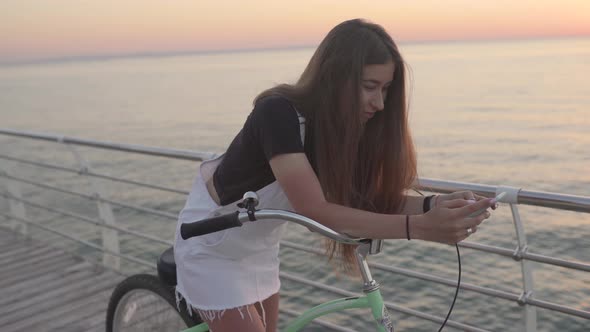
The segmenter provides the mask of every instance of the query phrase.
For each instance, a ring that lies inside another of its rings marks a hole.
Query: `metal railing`
[[[78,174],[89,179],[94,190],[91,195],[13,175],[6,167],[0,167],[0,177],[6,184],[4,193],[0,191],[0,195],[9,201],[10,213],[0,212],[0,216],[12,221],[11,228],[27,235],[28,226],[36,227],[69,239],[103,252],[103,265],[115,269],[120,269],[120,258],[151,268],[155,268],[155,263],[119,253],[119,232],[166,245],[172,245],[172,241],[167,241],[152,235],[117,226],[111,206],[117,206],[160,217],[175,220],[178,215],[171,213],[107,198],[99,180],[107,180],[186,196],[188,192],[151,183],[136,181],[95,172],[75,147],[79,146],[193,161],[201,161],[217,156],[213,153],[198,153],[190,151],[97,141],[55,135],[0,129],[0,135],[53,142],[65,145],[77,160],[80,168],[72,168],[9,155],[0,154],[0,160],[63,172]],[[458,244],[462,247],[511,258],[520,263],[522,278],[522,290],[520,294],[466,283],[461,284],[461,289],[513,302],[524,307],[523,325],[527,331],[536,331],[537,322],[536,307],[542,308],[590,320],[590,312],[535,298],[532,264],[534,262],[586,272],[590,272],[590,264],[536,254],[529,251],[524,226],[520,218],[518,206],[523,204],[590,214],[590,197],[533,191],[504,186],[496,186],[429,179],[421,179],[416,185],[417,189],[433,192],[446,193],[462,190],[470,190],[485,196],[492,196],[500,192],[508,192],[507,197],[501,201],[510,205],[518,246],[512,249],[464,241]],[[31,220],[26,215],[26,205],[102,227],[102,247]],[[45,205],[23,197],[20,186],[23,184],[79,197],[96,202],[100,216],[95,219],[69,211]],[[401,268],[372,263],[371,268],[456,288],[456,281]],[[282,271],[280,277],[350,297],[351,292],[302,278]],[[438,323],[442,323],[442,318],[386,302],[387,307],[396,311]],[[296,250],[320,254],[319,250],[283,240],[282,246]],[[450,320],[446,325],[466,331],[485,331],[487,330]],[[343,331],[348,329],[324,323],[332,328]],[[286,314],[294,314],[291,310]]]

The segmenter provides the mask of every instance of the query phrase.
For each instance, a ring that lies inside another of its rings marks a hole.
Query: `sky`
[[[270,0],[70,0],[0,0],[0,63],[24,62],[42,59],[135,54],[171,53],[308,46],[316,46],[332,27],[346,19],[362,17],[381,25],[399,42],[539,38],[590,36],[590,0],[326,0],[320,1],[300,0],[292,1]]]

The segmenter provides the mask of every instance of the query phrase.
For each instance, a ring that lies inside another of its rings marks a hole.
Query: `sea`
[[[405,43],[399,43],[410,74],[410,124],[417,151],[419,177],[491,185],[507,185],[528,190],[590,197],[590,38]],[[252,99],[261,91],[277,84],[295,82],[312,55],[314,47],[304,48],[72,59],[0,66],[0,128],[120,143],[203,152],[223,153],[252,109]],[[181,209],[197,169],[197,162],[72,146],[0,135],[0,168],[11,175],[73,191],[91,194],[99,190],[110,199],[177,214]],[[590,263],[590,214],[519,205],[529,252],[579,262]],[[369,258],[373,262],[409,269],[456,281],[459,267],[454,246],[419,241],[385,240],[383,252]],[[385,301],[440,317],[446,316],[456,288],[375,270],[374,277],[381,285]],[[523,331],[524,306],[461,289],[450,319],[491,331]],[[590,274],[533,262],[535,298],[590,312]],[[509,258],[465,248],[461,249],[462,282],[518,294],[522,293],[521,263]],[[283,247],[281,251],[282,272],[360,293],[362,284],[359,279],[339,270],[335,261],[328,262],[324,256]],[[516,237],[510,206],[502,203],[492,216],[468,241],[512,249],[516,248]],[[23,183],[23,196],[32,201],[97,219],[97,202]],[[172,241],[176,220],[116,206],[112,207],[118,224]],[[61,214],[27,205],[27,218],[100,244],[100,232],[95,226]],[[341,297],[285,278],[282,282],[281,307],[301,312],[318,303]],[[106,180],[95,180],[81,175],[9,161],[6,156],[78,169],[81,159],[94,172],[175,189],[182,193],[167,192]],[[590,320],[538,308],[537,331],[590,331]],[[121,235],[121,252],[152,261],[167,246]],[[436,331],[441,325],[392,310],[396,331]],[[367,312],[353,311],[329,316],[324,319],[357,331],[371,331]],[[95,259],[102,257],[95,250],[30,226],[31,235]],[[323,239],[294,224],[288,228],[285,240],[322,250]],[[127,274],[143,269],[131,262],[121,262]],[[7,200],[0,195],[0,209],[8,211]],[[327,329],[314,324],[305,331],[321,331]],[[281,327],[293,317],[281,315]],[[0,216],[0,223],[12,222]]]

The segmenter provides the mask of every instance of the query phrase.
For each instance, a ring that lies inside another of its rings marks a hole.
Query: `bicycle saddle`
[[[170,247],[161,254],[158,259],[157,264],[157,270],[159,279],[167,285],[172,286],[176,286],[177,281],[176,270],[176,266],[175,262],[174,257],[173,247]]]

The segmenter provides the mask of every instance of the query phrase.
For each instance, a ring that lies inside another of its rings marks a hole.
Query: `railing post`
[[[522,258],[524,254],[528,249],[525,230],[519,214],[518,205],[518,194],[521,189],[513,187],[503,186],[497,188],[496,194],[503,192],[508,193],[502,201],[510,204],[518,245],[513,254],[513,259],[521,262],[522,280],[523,290],[518,300],[518,304],[524,307],[523,318],[526,332],[533,332],[537,331],[537,320],[536,307],[528,303],[528,299],[532,297],[534,293],[533,272],[532,262]]]
[[[96,199],[99,216],[99,219],[105,224],[115,226],[116,222],[111,206],[108,202],[105,202],[100,198],[105,197],[105,193],[104,189],[99,181],[91,177],[87,177],[93,189],[93,194]],[[116,253],[120,253],[118,231],[115,229],[110,229],[102,226],[102,240],[103,248],[111,252]],[[79,174],[83,176],[89,172],[91,168],[90,163],[82,157],[74,147],[66,143],[65,142],[66,147],[73,153],[80,166]],[[120,270],[120,257],[104,252],[103,255],[103,265],[115,270]]]
[[[28,234],[28,225],[25,223],[17,221],[20,220],[26,220],[26,213],[24,203],[18,199],[22,199],[22,192],[20,187],[20,183],[6,177],[11,174],[5,169],[0,169],[0,174],[4,178],[6,185],[6,189],[10,196],[17,199],[8,198],[9,205],[11,214],[15,217],[9,227],[15,232],[19,232],[26,237]]]

